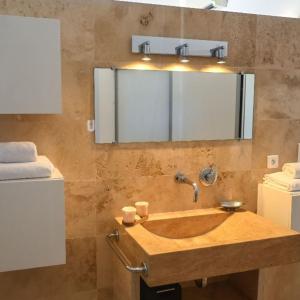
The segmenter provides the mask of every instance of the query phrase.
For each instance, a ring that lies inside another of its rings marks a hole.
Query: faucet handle
[[[202,169],[199,174],[199,179],[201,183],[205,186],[209,186],[215,184],[217,180],[218,176],[218,171],[215,165],[213,164],[209,165],[211,166]]]

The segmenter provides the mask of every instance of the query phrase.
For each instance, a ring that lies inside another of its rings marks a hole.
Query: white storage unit
[[[60,20],[42,18],[38,18],[15,16],[0,16],[0,114],[54,114],[62,112],[61,89],[61,58],[60,35]]]
[[[278,189],[265,184],[259,184],[258,189],[258,214],[264,217],[269,219],[275,223],[300,232],[300,192],[289,192]]]
[[[300,231],[300,192],[287,192],[265,184],[259,184],[258,189],[258,214],[266,218],[279,225],[292,229],[296,231]],[[300,282],[299,278],[300,270],[300,264],[298,263],[288,265],[278,266],[259,270],[258,296],[258,300],[274,299],[274,295],[276,295],[276,299],[298,300],[300,293]],[[281,282],[284,284],[276,284]]]
[[[64,185],[64,179],[58,170],[56,170],[51,178],[0,181],[0,272],[25,269],[53,265],[65,264],[66,260],[65,233]]]

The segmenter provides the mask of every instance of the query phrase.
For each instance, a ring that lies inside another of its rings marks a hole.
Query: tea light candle
[[[149,204],[148,202],[140,201],[141,202],[136,202],[135,205],[137,213],[141,218],[148,216],[148,210]]]
[[[127,206],[129,207],[124,207],[122,208],[123,218],[123,223],[130,225],[134,224],[135,222],[136,209],[135,207]]]

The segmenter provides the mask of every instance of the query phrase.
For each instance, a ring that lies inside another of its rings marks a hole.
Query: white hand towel
[[[265,180],[263,184],[273,188],[278,189],[282,191],[288,192],[287,189],[282,186],[275,183],[269,180]]]
[[[38,156],[37,160],[36,162],[18,163],[0,163],[0,180],[10,180],[23,179],[42,178],[51,177],[54,170],[54,167],[47,157],[43,156]]]
[[[275,185],[283,189],[291,192],[296,191],[300,191],[300,179],[294,179],[289,177],[282,172],[275,172],[277,173],[266,174],[264,177],[264,182],[268,184]]]
[[[34,143],[30,142],[10,142],[6,143],[0,143],[0,163],[16,163],[35,162],[37,159],[37,151],[36,146]]]
[[[284,173],[288,176],[295,179],[300,179],[300,162],[296,162],[298,163],[288,163],[284,164],[282,169],[283,173]]]

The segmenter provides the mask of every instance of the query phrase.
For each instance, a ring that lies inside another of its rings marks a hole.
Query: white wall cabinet
[[[64,181],[63,177],[58,170],[55,170],[54,175],[50,178],[15,180],[0,181],[0,272],[25,269],[48,266],[66,264],[65,225],[64,188]]]
[[[60,38],[60,25],[59,20],[41,18],[37,18],[13,16],[0,16],[0,114],[56,114],[62,112],[61,95],[61,61]]]

